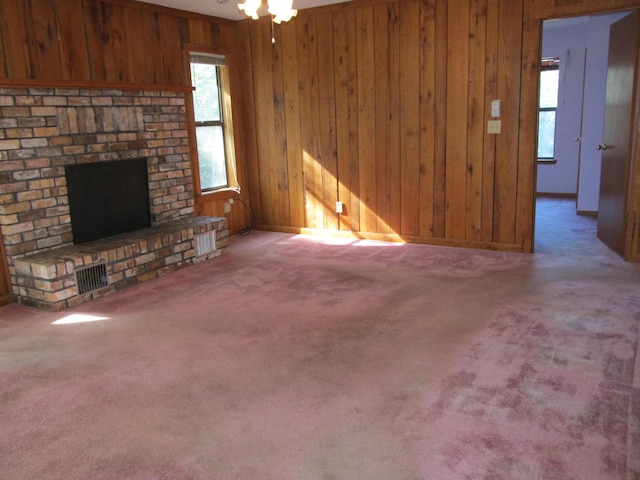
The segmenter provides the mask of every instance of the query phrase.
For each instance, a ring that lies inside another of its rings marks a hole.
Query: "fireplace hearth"
[[[0,219],[14,297],[18,302],[51,310],[59,310],[228,252],[228,233],[225,218],[195,217],[195,213],[184,92],[67,88],[2,88],[0,92],[0,133],[2,152],[0,156]],[[78,270],[104,263],[108,282],[104,283],[101,272],[96,291],[86,293],[75,284]],[[131,168],[125,172],[110,171],[113,166]],[[76,183],[85,190],[77,200]],[[200,245],[216,245],[211,252]]]

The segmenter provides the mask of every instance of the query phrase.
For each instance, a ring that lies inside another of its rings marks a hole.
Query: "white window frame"
[[[191,99],[190,117],[193,127],[193,134],[191,138],[193,144],[191,150],[193,158],[192,164],[195,189],[197,195],[207,195],[212,193],[228,191],[240,193],[240,186],[237,179],[237,174],[234,141],[229,74],[225,55],[198,50],[190,49],[188,53],[189,78],[191,86],[195,85],[191,76],[191,65],[194,60],[200,63],[205,63],[217,66],[218,74],[219,97],[221,113],[221,122],[195,122],[195,110],[193,104],[193,96]],[[224,151],[227,180],[226,185],[207,189],[201,189],[200,172],[196,132],[197,128],[209,126],[214,124],[222,126],[223,131]]]

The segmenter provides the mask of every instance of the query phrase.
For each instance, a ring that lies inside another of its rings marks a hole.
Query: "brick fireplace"
[[[0,89],[0,217],[14,295],[19,302],[50,310],[58,310],[224,253],[228,250],[228,233],[225,218],[194,217],[194,201],[186,124],[184,92],[36,88]],[[151,227],[80,245],[74,245],[65,171],[65,166],[70,165],[123,160],[146,157],[147,165]],[[96,290],[84,293],[78,287],[78,271],[99,264],[103,270]],[[213,239],[214,248],[203,250],[197,239]]]

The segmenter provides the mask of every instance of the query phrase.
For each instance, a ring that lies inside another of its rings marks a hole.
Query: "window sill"
[[[197,196],[196,201],[197,204],[202,204],[211,201],[226,200],[238,196],[239,194],[238,190],[230,187],[221,189],[204,192],[202,192]]]
[[[538,164],[549,164],[554,165],[552,164],[557,164],[557,159],[553,158],[548,158],[550,159],[543,158],[545,159],[538,158],[537,161]]]

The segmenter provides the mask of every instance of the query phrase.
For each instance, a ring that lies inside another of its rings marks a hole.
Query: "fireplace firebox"
[[[66,165],[65,171],[74,244],[80,244],[149,227],[151,226],[147,158],[142,158],[129,159],[82,164]]]

